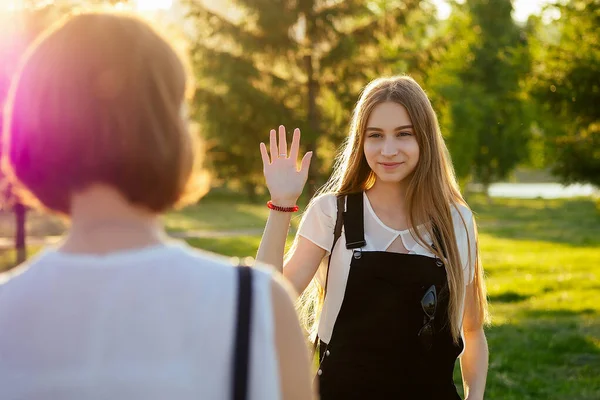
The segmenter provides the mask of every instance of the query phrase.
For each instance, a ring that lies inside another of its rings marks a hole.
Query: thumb
[[[301,169],[300,171],[307,175],[311,160],[312,160],[313,152],[311,151],[306,153],[301,162]]]

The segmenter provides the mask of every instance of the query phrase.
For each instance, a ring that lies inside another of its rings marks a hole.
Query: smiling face
[[[364,134],[364,153],[368,164],[380,182],[400,183],[412,174],[419,160],[419,147],[411,119],[405,107],[395,102],[388,101],[379,104],[375,107],[369,116]]]

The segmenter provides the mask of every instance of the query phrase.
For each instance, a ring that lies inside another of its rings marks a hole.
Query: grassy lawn
[[[591,200],[496,200],[493,205],[475,201],[473,205],[480,223],[481,248],[487,279],[493,322],[487,333],[490,349],[490,369],[487,394],[487,399],[556,399],[591,400],[600,398],[600,216]]]
[[[264,228],[269,211],[264,202],[254,203],[243,201],[238,201],[234,198],[228,197],[207,197],[206,199],[202,199],[199,205],[194,207],[189,207],[179,211],[170,213],[166,216],[165,223],[168,230],[173,231],[215,230],[224,231],[253,231],[260,234]],[[300,220],[300,215],[296,214],[292,219],[292,230],[297,227]],[[300,206],[306,205],[306,201],[303,201]]]
[[[473,197],[470,201],[479,222],[481,250],[485,269],[493,319],[487,330],[490,352],[490,366],[486,395],[486,399],[509,400],[600,400],[600,213],[590,199],[558,200],[528,200],[494,199],[490,205],[480,197]],[[172,230],[245,230],[253,234],[210,239],[187,239],[193,245],[208,250],[239,257],[255,255],[267,214],[265,205],[238,203],[225,200],[207,200],[196,206],[167,216],[167,226]],[[455,379],[460,382],[458,367]]]

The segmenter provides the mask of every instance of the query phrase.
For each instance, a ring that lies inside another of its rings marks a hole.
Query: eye
[[[404,132],[400,132],[399,131],[398,136],[412,136],[412,132],[406,131],[402,131]]]
[[[369,136],[367,137],[372,138],[376,138],[381,137],[381,134],[376,132],[373,132],[367,135]]]

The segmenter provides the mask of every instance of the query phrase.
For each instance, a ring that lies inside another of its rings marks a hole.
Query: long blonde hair
[[[451,212],[451,208],[459,205],[468,206],[459,190],[450,157],[441,133],[436,115],[426,94],[416,81],[406,76],[375,79],[365,87],[353,112],[349,135],[335,164],[333,173],[328,181],[319,191],[319,195],[330,193],[345,195],[365,191],[372,187],[376,178],[366,161],[363,149],[367,120],[375,107],[384,102],[395,102],[405,107],[412,121],[420,151],[419,160],[407,189],[408,222],[412,232],[420,243],[445,262],[450,296],[448,316],[454,341],[458,343],[462,321],[461,309],[465,296],[465,279],[458,249]],[[320,312],[324,299],[324,288],[314,278],[300,298],[300,316],[310,335],[314,337]],[[469,265],[475,268],[473,282],[476,299],[476,316],[483,324],[487,319],[487,303],[485,286],[478,249],[474,260],[469,260]],[[419,229],[411,229],[423,223],[434,243],[434,247],[424,240]],[[433,231],[434,225],[439,231],[440,243]],[[446,249],[445,256],[440,249]],[[467,229],[465,220],[462,225]]]

